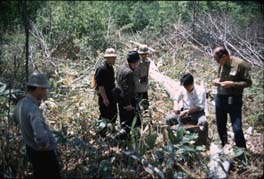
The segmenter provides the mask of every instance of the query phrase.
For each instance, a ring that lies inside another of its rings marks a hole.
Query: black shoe
[[[127,140],[129,138],[129,134],[123,129],[121,129],[115,136],[114,138],[118,140]]]

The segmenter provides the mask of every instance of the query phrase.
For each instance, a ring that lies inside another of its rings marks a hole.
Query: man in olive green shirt
[[[140,46],[140,47],[138,52],[140,56],[140,61],[139,66],[136,70],[135,68],[135,89],[138,100],[142,106],[144,110],[147,109],[148,109],[149,105],[148,97],[149,81],[149,76],[150,60],[148,57],[149,51],[148,47],[145,45]]]
[[[222,46],[215,48],[213,52],[215,61],[220,65],[218,71],[218,78],[212,81],[216,87],[217,85],[217,95],[215,100],[217,129],[223,146],[227,143],[227,130],[226,126],[227,122],[227,114],[229,113],[230,117],[235,138],[236,146],[246,148],[246,143],[243,132],[242,127],[242,105],[243,89],[252,85],[252,81],[249,74],[250,68],[250,64],[243,60],[237,57],[230,56],[227,50]]]

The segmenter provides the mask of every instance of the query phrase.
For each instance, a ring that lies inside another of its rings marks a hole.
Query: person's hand
[[[147,80],[147,76],[143,76],[145,77],[141,77],[139,81],[141,82],[139,83],[146,83],[148,79]]]
[[[127,105],[129,106],[124,106],[123,108],[128,111],[130,111],[134,110],[134,107],[131,105]]]
[[[45,151],[48,150],[50,144],[48,143],[46,144],[41,147],[43,151],[44,149]]]
[[[234,82],[232,81],[223,81],[225,82],[220,82],[220,84],[223,88],[227,88],[234,87]]]
[[[110,103],[108,99],[106,98],[107,99],[103,99],[103,102],[106,107],[108,107]]]
[[[218,78],[213,80],[213,84],[216,86],[220,85],[220,79]]]
[[[176,114],[180,114],[180,110],[178,109],[173,109],[173,112]]]
[[[179,115],[180,120],[181,119],[187,116],[189,111],[190,110],[183,110],[185,111],[181,111]]]

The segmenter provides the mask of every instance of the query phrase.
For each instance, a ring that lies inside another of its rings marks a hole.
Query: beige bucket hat
[[[107,57],[105,58],[110,57],[117,57],[116,52],[114,48],[107,48],[105,52],[104,57]]]
[[[148,54],[149,53],[149,49],[148,49],[147,45],[143,45],[139,47],[138,53],[141,54]]]

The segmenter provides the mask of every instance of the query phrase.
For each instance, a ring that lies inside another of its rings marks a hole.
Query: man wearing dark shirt
[[[231,56],[229,54],[225,47],[220,46],[220,47],[215,48],[213,52],[215,61],[219,64],[218,74],[218,78],[213,81],[214,85],[217,86],[217,93],[215,101],[216,111],[216,116],[217,128],[223,147],[227,142],[227,127],[226,129],[227,121],[227,114],[229,113],[233,129],[235,140],[237,146],[246,148],[246,143],[243,132],[242,127],[242,108],[243,100],[242,102],[243,89],[252,85],[252,83],[249,72],[250,70],[250,64],[243,60],[237,57]]]
[[[121,89],[123,96],[119,103],[119,109],[121,128],[125,130],[127,134],[129,134],[132,124],[133,121],[136,115],[136,101],[135,80],[135,75],[134,70],[139,66],[139,62],[140,58],[138,52],[136,51],[130,51],[128,54],[127,59],[127,63],[121,66],[119,69],[117,77],[117,81],[118,85]],[[140,119],[138,118],[135,126],[138,127],[141,125]]]
[[[117,106],[116,102],[113,97],[112,91],[115,87],[115,76],[113,66],[115,63],[116,57],[116,53],[114,49],[113,48],[109,48],[105,50],[104,59],[105,59],[103,62],[96,70],[95,76],[96,80],[97,87],[96,88],[98,91],[98,97],[99,97],[98,101],[100,113],[100,119],[107,119],[113,124],[115,123],[117,116]]]

